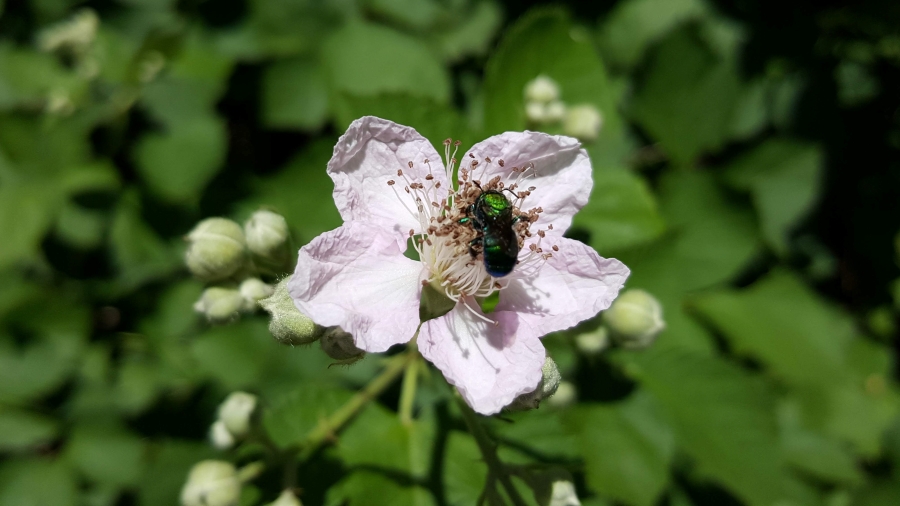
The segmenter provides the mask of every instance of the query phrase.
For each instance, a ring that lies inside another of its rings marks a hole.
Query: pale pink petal
[[[449,383],[457,387],[463,397],[474,410],[485,415],[497,413],[521,394],[533,391],[540,380],[545,351],[536,333],[526,325],[521,324],[516,314],[509,312],[494,312],[488,316],[499,325],[481,320],[458,303],[456,308],[446,315],[423,323],[417,342],[420,353],[441,371]],[[470,301],[472,307],[478,308],[477,303]]]
[[[411,183],[422,183],[426,188],[419,193],[439,202],[446,197],[449,187],[442,160],[430,142],[412,128],[375,117],[367,116],[353,122],[337,143],[327,169],[335,185],[333,196],[337,207],[345,222],[354,221],[373,222],[399,233],[397,239],[405,242],[409,229],[420,230],[421,226],[415,214],[416,210],[415,196],[404,190]],[[388,186],[388,180],[396,181],[392,187]],[[425,180],[429,173],[434,179]],[[436,183],[440,183],[441,188],[435,189]]]
[[[511,311],[520,313],[519,318],[541,336],[553,332],[569,328],[584,320],[588,319],[608,308],[624,284],[631,271],[619,260],[602,258],[590,247],[578,241],[549,235],[541,242],[541,249],[553,255],[538,266],[538,271],[530,273],[523,269],[522,273],[512,272],[507,288],[501,291],[496,311]],[[558,247],[558,252],[551,249],[554,245]]]
[[[349,222],[337,229],[320,235],[300,250],[297,267],[288,285],[289,291],[298,309],[321,326],[339,326],[354,336],[356,346],[366,351],[375,352],[385,351],[392,345],[409,341],[414,334],[419,321],[418,310],[423,268],[420,263],[405,257],[392,232],[362,222]]]
[[[474,177],[484,183],[499,175],[507,186],[519,176],[513,170],[513,166],[520,169],[530,163],[534,165],[534,171],[527,171],[528,177],[519,182],[518,192],[532,186],[536,188],[519,207],[523,210],[541,207],[543,212],[536,224],[537,228],[546,229],[549,224],[553,224],[552,234],[561,236],[571,223],[573,215],[586,204],[593,184],[591,164],[587,153],[573,137],[553,136],[538,132],[507,132],[487,139],[473,146],[462,159],[459,166],[470,168],[473,161],[479,162],[473,173]]]

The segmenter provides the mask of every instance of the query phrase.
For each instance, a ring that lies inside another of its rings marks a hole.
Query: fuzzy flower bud
[[[580,334],[575,337],[575,343],[578,350],[585,355],[594,355],[598,354],[604,350],[609,346],[609,330],[602,326],[592,331]]]
[[[198,301],[193,306],[196,311],[204,315],[210,323],[223,323],[231,321],[239,316],[239,312],[245,305],[244,299],[239,291],[231,288],[217,287],[210,287],[205,290]]]
[[[220,450],[225,450],[231,448],[235,443],[235,438],[227,428],[222,420],[218,420],[211,426],[209,435],[210,441],[214,447]]]
[[[186,262],[189,269],[193,274],[206,281],[214,281],[226,278],[234,274],[243,266],[245,259],[245,241],[243,231],[237,223],[224,218],[210,218],[200,222],[187,236],[189,247],[186,253]]]
[[[302,506],[302,504],[293,492],[289,490],[284,490],[274,502],[271,503],[267,506]]]
[[[290,278],[285,278],[275,286],[273,294],[269,297],[259,301],[259,305],[270,314],[269,332],[282,344],[297,345],[309,344],[318,340],[324,329],[316,324],[309,318],[297,309],[287,289],[287,285]]]
[[[534,391],[520,395],[506,408],[511,411],[522,411],[538,408],[542,400],[546,399],[554,395],[556,392],[561,380],[561,375],[557,365],[553,359],[547,356],[542,367],[542,377],[537,387]]]
[[[563,128],[565,135],[578,138],[583,141],[594,141],[598,136],[602,126],[602,114],[592,105],[586,104],[570,107],[566,110]]]
[[[289,235],[287,222],[281,215],[265,210],[258,210],[245,222],[244,229],[248,248],[255,254],[265,257],[273,257],[281,247],[285,245]]]
[[[572,477],[565,469],[555,467],[525,475],[526,479],[533,491],[536,502],[541,506],[580,506],[581,504],[576,492]]]
[[[610,330],[614,339],[624,348],[635,349],[641,349],[650,346],[665,327],[661,304],[651,295],[645,291],[637,289],[632,289],[620,294],[609,309],[603,314],[603,318]]]
[[[533,102],[548,103],[557,100],[560,94],[559,87],[553,79],[544,75],[540,75],[526,84],[524,91],[526,102]]]
[[[223,422],[228,431],[234,436],[239,437],[246,435],[250,427],[250,419],[257,403],[257,397],[248,393],[238,391],[230,394],[220,406],[218,412],[219,420]]]
[[[356,347],[352,335],[344,331],[338,327],[329,327],[322,335],[320,339],[320,344],[322,349],[330,358],[347,363],[351,363],[362,358],[366,352]]]
[[[189,473],[188,479],[181,492],[181,502],[183,506],[235,506],[239,503],[241,484],[235,467],[230,462],[211,460],[206,460],[195,464]]]
[[[257,278],[248,278],[240,284],[239,291],[243,299],[244,304],[243,311],[252,312],[258,308],[258,304],[260,300],[270,297],[274,292],[274,287],[265,283]]]

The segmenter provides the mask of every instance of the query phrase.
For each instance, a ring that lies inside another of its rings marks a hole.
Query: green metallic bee
[[[519,250],[518,237],[513,227],[519,219],[513,212],[513,206],[510,202],[500,191],[488,190],[482,192],[474,203],[467,208],[467,217],[459,220],[460,224],[472,221],[479,236],[470,242],[469,251],[473,258],[477,257],[476,245],[481,247],[485,269],[492,277],[502,277],[508,275],[516,265]]]

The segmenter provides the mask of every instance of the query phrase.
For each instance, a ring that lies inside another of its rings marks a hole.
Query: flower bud
[[[216,449],[225,450],[231,448],[235,443],[235,439],[222,420],[218,420],[213,423],[210,429],[209,437],[212,444]]]
[[[302,506],[302,504],[298,498],[294,495],[292,491],[288,490],[284,490],[278,498],[267,506]]]
[[[548,103],[559,99],[559,87],[553,79],[544,75],[540,75],[526,84],[524,91],[526,102],[535,102]]]
[[[249,430],[251,416],[257,404],[257,397],[248,393],[238,391],[230,394],[220,406],[218,412],[218,417],[233,436],[240,437],[246,435]]]
[[[594,141],[598,136],[602,126],[602,114],[592,105],[586,104],[577,106],[570,107],[566,110],[563,128],[565,134],[583,141]]]
[[[566,107],[564,103],[560,101],[554,101],[547,104],[545,108],[544,115],[545,122],[551,123],[555,123],[563,120],[566,114]]]
[[[546,399],[554,395],[560,383],[561,377],[558,367],[551,357],[547,356],[542,367],[542,377],[534,391],[519,396],[506,408],[511,411],[522,411],[538,408],[542,400]]]
[[[244,299],[239,291],[235,289],[220,287],[210,287],[205,289],[201,297],[193,306],[196,311],[204,315],[210,323],[223,323],[231,321],[235,319],[239,316],[239,312],[245,305]]]
[[[609,346],[609,330],[605,327],[601,326],[591,331],[580,334],[575,337],[575,343],[578,350],[585,355],[597,355]]]
[[[559,480],[552,483],[551,496],[549,500],[546,504],[548,506],[582,506],[576,492],[575,487],[572,481],[564,480]]]
[[[189,269],[193,274],[206,281],[214,281],[226,278],[234,274],[244,265],[245,257],[245,242],[243,232],[238,224],[225,218],[210,218],[200,222],[187,236],[189,246],[186,255],[186,263]]]
[[[259,306],[259,301],[271,296],[274,292],[274,287],[265,283],[257,278],[248,278],[243,281],[239,287],[239,291],[243,299],[243,310],[247,312],[254,312]]]
[[[270,314],[269,330],[276,339],[283,344],[296,345],[310,344],[319,339],[324,329],[316,324],[309,318],[297,309],[287,289],[288,277],[279,282],[275,287],[272,295],[259,301],[259,305]]]
[[[609,309],[603,314],[603,318],[617,343],[627,349],[641,349],[650,346],[665,327],[661,304],[651,295],[645,291],[637,289],[632,289],[620,294]]]
[[[289,234],[287,222],[281,215],[265,210],[258,210],[245,222],[244,229],[248,248],[255,254],[265,257],[275,256],[279,249],[286,244]]]
[[[526,118],[529,122],[537,124],[547,123],[547,117],[546,104],[539,102],[526,102],[525,109]]]
[[[562,468],[554,467],[529,473],[524,476],[533,492],[536,502],[541,506],[581,506],[577,495],[571,474]]]
[[[352,335],[344,331],[339,327],[329,327],[322,335],[320,339],[320,345],[323,351],[331,358],[346,363],[351,363],[360,359],[364,356],[365,352],[356,347]]]
[[[181,492],[181,501],[184,506],[235,506],[239,504],[241,484],[235,467],[230,462],[211,460],[206,460],[195,464],[189,473],[188,479]]]

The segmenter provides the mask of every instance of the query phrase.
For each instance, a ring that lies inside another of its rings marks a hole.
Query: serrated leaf
[[[663,232],[665,225],[658,212],[655,199],[644,181],[638,176],[625,169],[594,170],[594,187],[588,203],[574,218],[573,226],[585,228],[591,235],[590,244],[603,255],[613,251],[639,245],[655,239]]]
[[[345,504],[356,506],[379,506],[385,504],[386,499],[391,505],[406,506],[433,506],[437,504],[432,494],[425,488],[414,486],[403,486],[386,476],[370,471],[359,470],[354,472],[329,489],[327,495],[325,504],[329,506],[341,506]]]
[[[788,247],[788,240],[796,225],[812,208],[820,192],[823,157],[821,150],[812,145],[780,139],[772,139],[734,162],[727,168],[726,177],[731,184],[751,193],[761,222],[762,235],[778,254],[786,255]]]
[[[434,441],[435,420],[431,412],[424,413],[407,425],[402,424],[397,414],[389,411],[378,404],[370,404],[341,435],[337,447],[337,452],[347,465],[376,467],[406,473],[416,479],[425,479],[428,472],[431,459],[431,452]]]
[[[280,447],[285,448],[301,443],[308,434],[329,416],[349,400],[352,395],[349,391],[330,385],[320,384],[313,382],[306,382],[297,386],[292,392],[273,401],[271,405],[265,412],[263,418],[263,424],[270,438]]]
[[[634,98],[632,113],[639,123],[656,139],[673,162],[682,166],[690,166],[701,153],[719,148],[727,139],[735,105],[740,92],[740,82],[734,63],[717,55],[690,29],[684,28],[673,32],[662,41],[652,56],[646,76]]]
[[[671,431],[665,422],[660,418],[652,399],[644,395],[639,395],[623,403],[608,405],[584,405],[564,415],[566,430],[578,440],[584,457],[586,478],[589,487],[602,495],[611,497],[631,505],[648,506],[655,504],[669,479],[669,464],[674,452],[674,443]]]
[[[446,104],[450,97],[450,86],[448,73],[435,55],[411,37],[383,26],[357,21],[350,21],[334,33],[322,44],[321,57],[330,84],[336,91],[357,95],[375,95],[383,93],[404,92],[417,96],[430,98]]]
[[[716,480],[751,505],[769,505],[785,496],[780,484],[783,473],[772,395],[760,378],[754,377],[738,367],[722,360],[693,352],[673,348],[664,350],[652,349],[632,358],[638,368],[635,372],[641,383],[659,404],[670,421],[679,447],[696,460],[699,472]]]

